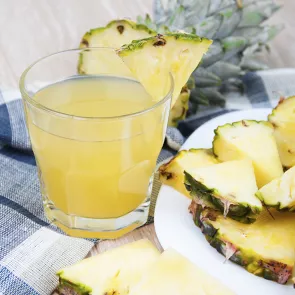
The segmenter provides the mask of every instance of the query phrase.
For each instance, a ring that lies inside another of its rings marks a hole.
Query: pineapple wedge
[[[205,295],[233,295],[234,293],[214,278],[201,270],[186,258],[174,250],[172,249],[167,249],[144,276],[140,282],[131,289],[129,295]]]
[[[258,188],[260,188],[274,179],[280,177],[283,173],[283,171],[277,147],[273,134],[273,127],[269,122],[261,121],[244,120],[235,123],[219,126],[215,131],[215,136],[213,142],[213,151],[217,158],[221,161],[239,160],[240,159],[247,158],[252,159]]]
[[[174,78],[174,87],[171,107],[175,104],[183,86],[188,80],[191,74],[199,64],[203,56],[207,51],[213,40],[201,38],[193,34],[177,33],[169,33],[165,35],[160,35],[140,40],[136,40],[129,44],[122,46],[118,53],[124,62],[129,68],[137,80],[141,82],[149,94],[153,97],[155,101],[159,101],[168,93],[171,86],[170,73]]]
[[[61,270],[57,273],[60,281],[59,290],[60,294],[95,295],[112,295],[114,294],[127,295],[130,287],[138,282],[145,270],[159,258],[160,254],[158,250],[147,240],[140,240],[108,251],[96,256],[88,258],[74,265]]]
[[[268,206],[274,207],[278,210],[291,211],[295,211],[295,166],[286,171],[283,176],[272,181],[266,185],[261,188],[256,194],[261,201]]]
[[[232,161],[222,163],[207,167],[203,167],[186,171],[185,172],[185,184],[187,189],[195,199],[195,201],[203,207],[207,207],[222,211],[225,217],[228,216],[238,221],[245,223],[250,223],[254,222],[256,217],[262,210],[262,205],[258,198],[255,195],[257,188],[252,162],[247,159],[242,160]]]
[[[295,132],[295,96],[284,99],[282,98],[272,112],[268,117],[269,122],[271,122],[274,127],[274,136],[277,143],[279,153],[281,161],[284,167],[289,168],[295,165],[295,140],[294,136]]]
[[[218,163],[218,160],[214,156],[211,149],[192,149],[186,150],[181,151],[173,158],[167,163],[162,165],[159,169],[159,176],[161,182],[174,188],[181,193],[186,196],[190,198],[190,195],[186,189],[184,185],[184,170],[189,170],[195,168],[213,165]]]
[[[279,283],[284,284],[291,278],[295,260],[295,253],[294,249],[295,241],[295,215],[289,212],[281,213],[275,210],[271,212],[273,219],[265,209],[254,224],[243,224],[230,219],[226,219],[217,211],[203,208],[193,201],[191,208],[194,218],[195,223],[200,227],[210,245],[232,262],[239,264],[249,272],[253,274]]]
[[[80,74],[113,74],[115,73],[130,77],[133,77],[130,71],[118,56],[114,52],[107,49],[98,51],[92,50],[88,51],[87,47],[110,47],[116,49],[120,47],[124,44],[130,43],[133,40],[145,38],[156,35],[156,33],[148,28],[144,25],[135,23],[132,20],[113,20],[104,27],[93,29],[86,33],[83,37],[80,44],[80,48],[86,48],[86,50],[81,53],[78,66],[78,70]]]

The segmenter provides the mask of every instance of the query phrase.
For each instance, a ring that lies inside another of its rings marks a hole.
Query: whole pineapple
[[[154,17],[153,21],[148,14],[145,18],[139,16],[137,21],[158,32],[182,30],[189,33],[195,33],[200,36],[209,38],[215,40],[207,53],[203,58],[202,63],[192,75],[195,79],[196,87],[190,91],[190,105],[188,114],[192,115],[197,112],[199,105],[213,105],[224,106],[225,102],[224,90],[229,87],[234,88],[243,89],[243,84],[240,78],[248,71],[262,70],[267,67],[257,59],[257,53],[265,48],[268,49],[267,43],[279,33],[283,27],[282,25],[263,25],[261,24],[281,7],[270,0],[168,0],[155,0],[154,7]],[[184,119],[183,115],[180,119]]]

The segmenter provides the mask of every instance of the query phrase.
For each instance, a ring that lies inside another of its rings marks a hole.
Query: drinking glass
[[[45,213],[48,219],[68,234],[73,236],[93,238],[116,238],[144,224],[147,220],[156,161],[163,144],[167,125],[173,89],[173,77],[167,77],[167,84],[162,86],[166,94],[137,112],[110,115],[94,116],[95,107],[89,109],[89,114],[78,115],[58,108],[64,104],[71,108],[71,102],[74,96],[77,103],[85,103],[94,97],[111,96],[118,103],[113,105],[113,112],[122,107],[121,97],[138,96],[139,102],[143,93],[143,87],[133,76],[112,48],[88,48],[63,51],[48,56],[39,60],[25,70],[20,80],[20,89],[22,94],[27,125],[37,165]],[[70,87],[63,87],[61,92],[59,87],[65,80]],[[48,96],[42,98],[45,89]],[[88,79],[86,84],[81,79]]]

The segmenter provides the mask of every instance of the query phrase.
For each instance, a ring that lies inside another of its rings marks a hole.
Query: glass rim
[[[149,112],[155,109],[166,102],[171,97],[172,98],[174,87],[174,81],[173,77],[171,73],[169,73],[170,81],[170,85],[168,93],[164,95],[164,96],[161,100],[157,101],[151,106],[140,111],[117,116],[99,117],[101,116],[91,117],[73,115],[57,111],[53,109],[47,107],[33,99],[31,95],[27,92],[26,87],[26,78],[31,69],[40,62],[50,57],[60,54],[64,53],[77,51],[77,52],[81,51],[85,51],[90,49],[96,50],[100,50],[104,49],[111,50],[115,51],[117,49],[110,47],[88,47],[86,48],[78,48],[68,49],[49,54],[43,57],[38,59],[27,67],[22,74],[20,78],[19,85],[20,91],[24,100],[35,108],[40,109],[51,114],[56,116],[78,120],[100,120],[104,121],[118,119],[122,119],[130,117],[138,116]],[[131,80],[136,81],[141,84],[138,80],[134,79],[135,78],[127,77]],[[96,76],[94,75],[88,75],[91,76]]]

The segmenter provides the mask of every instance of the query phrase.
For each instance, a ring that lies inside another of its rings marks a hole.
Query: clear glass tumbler
[[[166,94],[153,103],[140,83],[134,79],[128,69],[111,48],[89,48],[70,50],[56,53],[39,60],[28,68],[23,74],[20,81],[20,87],[23,99],[27,124],[38,169],[45,212],[48,219],[70,235],[82,237],[109,238],[116,238],[147,222],[154,171],[156,161],[163,144],[167,125],[173,89],[173,77],[167,77],[167,85],[163,85]]]

